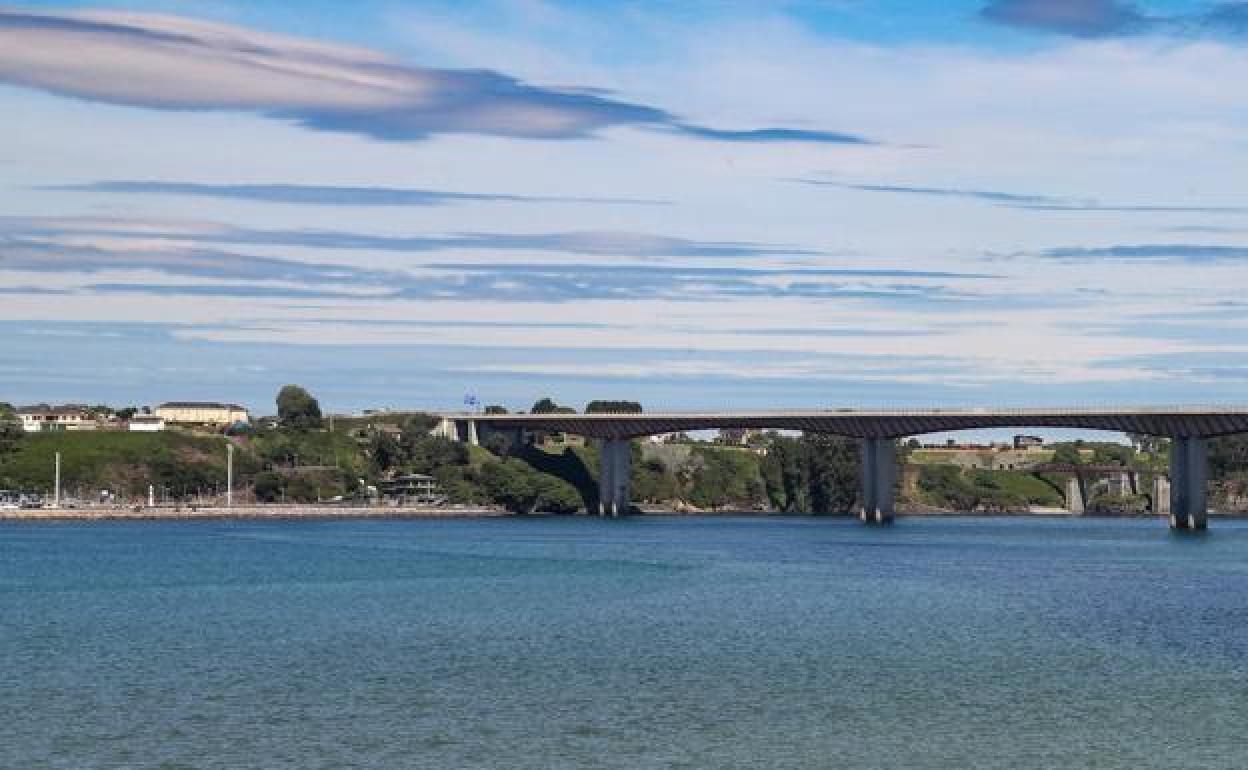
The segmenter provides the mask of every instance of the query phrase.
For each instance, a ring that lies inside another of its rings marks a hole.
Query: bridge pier
[[[1151,495],[1152,501],[1152,513],[1159,515],[1169,516],[1170,512],[1170,503],[1171,485],[1169,479],[1162,475],[1158,474],[1153,479]]]
[[[1193,436],[1177,436],[1171,438],[1170,473],[1170,527],[1177,530],[1204,530],[1207,526],[1207,439]]]
[[[1072,515],[1083,515],[1086,511],[1086,500],[1083,481],[1078,474],[1073,474],[1067,479],[1066,488],[1066,508]]]
[[[884,524],[891,523],[895,517],[895,495],[894,486],[896,470],[896,450],[895,441],[890,438],[862,438],[860,444],[862,507],[859,512],[860,519],[866,523]]]
[[[458,431],[456,423],[453,419],[444,416],[439,418],[437,425],[430,431],[430,435],[441,438],[457,441],[459,440]]]
[[[631,441],[627,439],[603,439],[601,446],[601,453],[599,479],[599,514],[605,516],[617,516],[627,514],[631,506]]]

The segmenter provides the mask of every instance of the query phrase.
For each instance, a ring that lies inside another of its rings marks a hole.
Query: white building
[[[24,431],[29,432],[68,430],[75,431],[96,429],[97,425],[95,418],[82,408],[70,406],[52,407],[42,404],[41,405],[19,408],[18,413]]]
[[[134,415],[128,422],[128,430],[131,432],[159,432],[165,430],[165,422],[164,418],[156,415]]]
[[[190,424],[195,425],[228,426],[237,423],[249,423],[248,411],[240,405],[214,402],[168,402],[160,405],[155,411],[155,415],[163,419],[166,424]]]

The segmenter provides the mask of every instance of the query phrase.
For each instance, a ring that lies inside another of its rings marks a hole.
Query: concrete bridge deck
[[[894,519],[896,439],[928,433],[971,429],[1051,427],[1100,430],[1168,437],[1172,442],[1170,470],[1170,509],[1172,526],[1178,529],[1204,529],[1207,521],[1206,480],[1207,439],[1248,432],[1248,406],[1156,406],[1152,407],[986,408],[875,410],[856,409],[585,414],[495,414],[451,413],[438,415],[442,421],[437,431],[443,435],[476,443],[480,428],[505,431],[537,430],[570,433],[602,440],[602,468],[599,475],[602,514],[616,514],[630,509],[628,440],[656,434],[724,428],[774,429],[833,434],[860,439],[862,463],[862,519],[883,524]]]
[[[895,438],[955,430],[1002,427],[1050,427],[1079,428],[1136,433],[1166,437],[1180,435],[1206,438],[1248,432],[1248,407],[1186,406],[1182,407],[996,408],[880,410],[837,409],[827,410],[699,412],[620,414],[445,414],[443,418],[505,428],[516,427],[564,432],[602,439],[629,438],[682,431],[723,428],[759,428],[828,433],[859,438]]]

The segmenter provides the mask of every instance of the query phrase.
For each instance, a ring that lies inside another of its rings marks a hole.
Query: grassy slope
[[[1032,474],[1022,471],[994,471],[977,471],[973,473],[982,478],[991,479],[991,484],[1005,492],[1015,495],[1035,505],[1054,507],[1064,506],[1064,498],[1052,485]]]
[[[335,466],[355,475],[365,475],[368,471],[368,462],[364,445],[344,431],[313,430],[295,433],[284,433],[277,431],[262,431],[243,439],[241,443],[258,457],[272,457],[277,465],[289,465],[297,456],[298,464],[304,466]]]
[[[190,436],[171,432],[151,433],[101,432],[44,433],[25,436],[13,452],[0,457],[0,486],[47,491],[53,486],[55,455],[59,450],[62,456],[62,486],[70,491],[78,487],[121,490],[133,493],[143,493],[149,483],[181,482],[191,484],[225,480],[226,453],[224,438]]]

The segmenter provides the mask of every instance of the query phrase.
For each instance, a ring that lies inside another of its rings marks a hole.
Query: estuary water
[[[836,518],[644,517],[616,520],[579,517],[529,519],[0,523],[0,768],[909,767],[1248,767],[1248,522],[1214,520],[1207,536],[1177,536],[1154,520],[910,518],[884,529]]]

